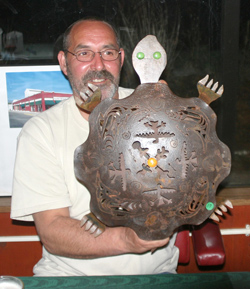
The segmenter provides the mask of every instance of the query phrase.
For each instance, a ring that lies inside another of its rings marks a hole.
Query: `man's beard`
[[[75,81],[75,80],[71,71],[67,64],[67,75],[72,88],[75,95],[75,97],[80,97],[82,91],[84,92],[85,90],[88,86],[88,82],[94,79],[108,79],[109,83],[108,84],[104,84],[92,83],[93,84],[100,88],[102,93],[102,100],[108,98],[113,98],[115,95],[118,89],[119,85],[119,78],[117,79],[109,72],[107,70],[97,71],[88,71],[80,81]]]

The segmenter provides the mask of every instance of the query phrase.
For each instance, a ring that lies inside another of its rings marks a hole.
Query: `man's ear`
[[[120,48],[121,54],[121,67],[122,67],[124,62],[125,52],[123,48]]]
[[[61,69],[64,74],[67,75],[67,71],[66,60],[66,56],[64,52],[63,51],[59,51],[58,55],[57,59],[58,57],[58,61]]]

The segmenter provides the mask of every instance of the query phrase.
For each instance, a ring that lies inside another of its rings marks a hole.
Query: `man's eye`
[[[114,54],[114,50],[106,50],[102,52],[103,54],[109,56],[113,56]]]
[[[80,51],[82,52],[78,52],[77,55],[81,57],[85,57],[91,55],[91,52],[89,51]]]

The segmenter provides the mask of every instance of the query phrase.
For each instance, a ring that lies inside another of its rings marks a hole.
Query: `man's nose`
[[[93,59],[91,63],[91,69],[99,71],[103,70],[105,66],[102,58],[100,53],[96,52]]]

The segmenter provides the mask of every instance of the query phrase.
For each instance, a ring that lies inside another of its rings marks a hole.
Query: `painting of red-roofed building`
[[[12,103],[12,110],[17,111],[41,112],[46,110],[65,99],[69,98],[72,94],[60,93],[54,92],[50,92],[38,90],[27,89],[27,92],[32,93],[32,92],[35,94],[26,97],[19,100],[14,100]]]

